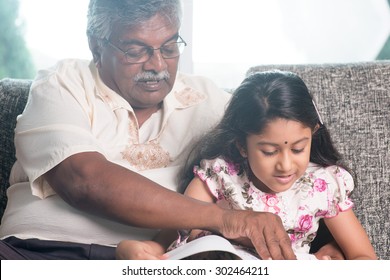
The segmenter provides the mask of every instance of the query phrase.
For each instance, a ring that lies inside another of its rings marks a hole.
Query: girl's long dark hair
[[[182,174],[180,185],[183,191],[193,177],[193,166],[199,164],[202,159],[213,159],[217,157],[222,157],[229,161],[239,164],[244,167],[246,163],[246,158],[242,157],[236,144],[246,147],[246,137],[251,134],[260,134],[268,123],[275,119],[280,118],[297,121],[312,129],[313,133],[310,155],[310,161],[324,167],[332,165],[342,166],[341,157],[333,144],[328,130],[321,120],[314,105],[313,98],[303,80],[298,76],[290,72],[274,71],[254,73],[245,79],[233,94],[224,115],[219,123],[199,140],[190,153]]]

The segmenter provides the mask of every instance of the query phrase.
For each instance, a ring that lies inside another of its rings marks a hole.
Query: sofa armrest
[[[23,110],[27,101],[28,94],[31,83],[30,80],[4,78],[0,80],[0,144],[1,142],[0,149],[0,218],[2,217],[7,201],[6,191],[9,186],[9,177],[11,168],[15,161],[14,132],[16,122],[16,118]]]

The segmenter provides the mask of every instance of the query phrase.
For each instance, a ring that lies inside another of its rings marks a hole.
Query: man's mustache
[[[167,79],[171,78],[170,77],[170,75],[168,71],[164,71],[157,73],[156,73],[152,71],[147,71],[140,73],[135,76],[134,79],[135,82],[150,81],[157,81]]]

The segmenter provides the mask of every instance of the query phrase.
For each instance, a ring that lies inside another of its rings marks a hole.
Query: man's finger
[[[269,215],[263,215],[262,228],[262,232],[257,232],[250,237],[255,248],[262,259],[276,259],[280,260],[287,259],[296,259],[295,255],[292,249],[290,239],[285,231],[279,216],[267,213]],[[267,221],[264,224],[264,218]]]

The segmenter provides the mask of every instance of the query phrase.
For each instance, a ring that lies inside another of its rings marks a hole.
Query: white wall
[[[181,71],[209,76],[222,87],[233,88],[242,80],[248,67],[258,64],[297,63],[323,63],[374,60],[390,33],[390,11],[386,0],[183,0],[184,18],[182,29],[182,36],[189,44],[181,58]],[[70,57],[91,58],[85,33],[87,8],[89,0],[70,0],[64,1],[42,0],[20,0],[21,8],[21,18],[26,24],[26,38],[38,68],[50,66],[58,59]]]

